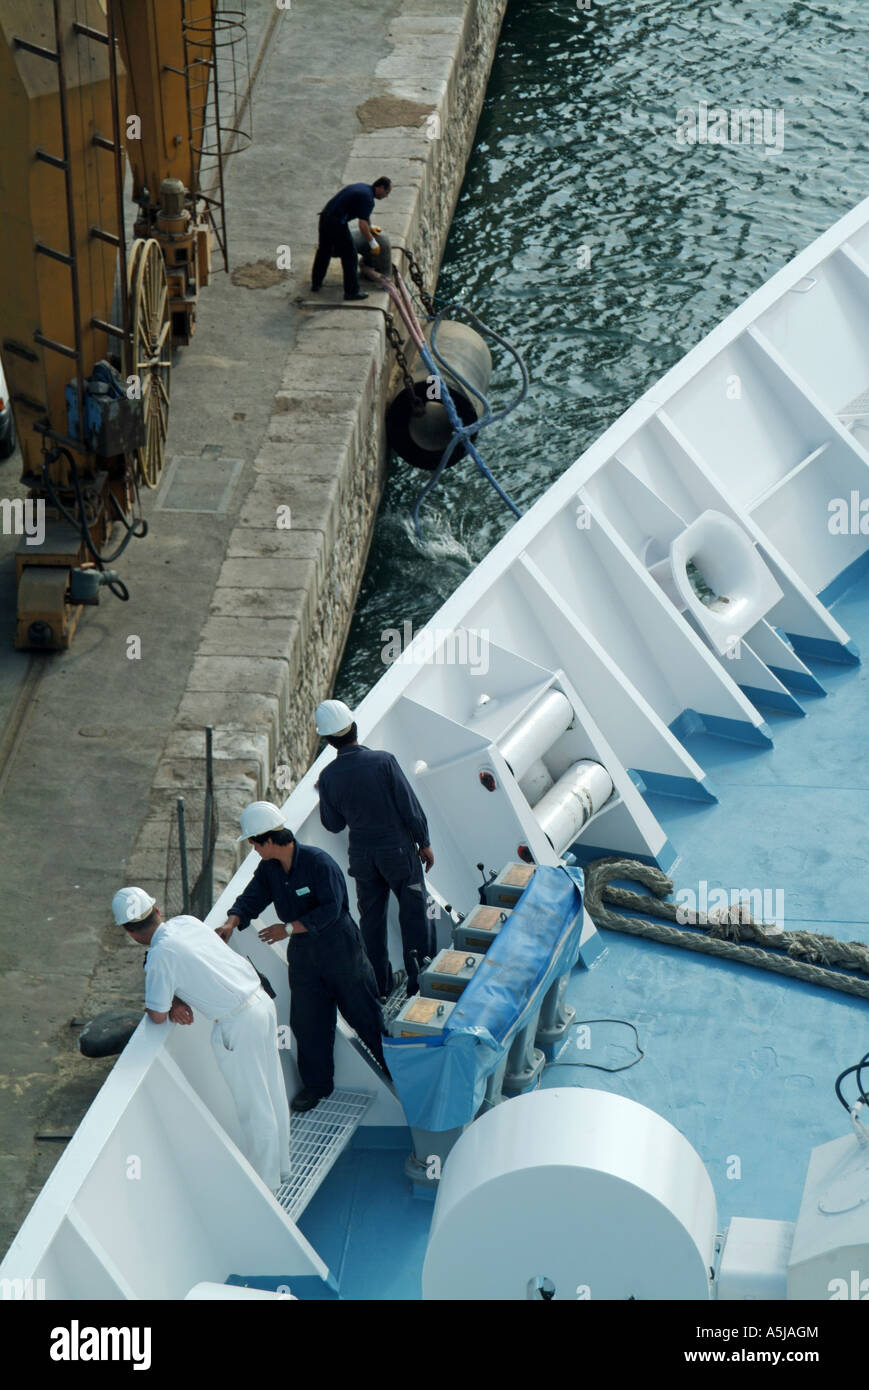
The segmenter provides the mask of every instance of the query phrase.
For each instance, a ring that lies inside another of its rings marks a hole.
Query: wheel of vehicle
[[[128,262],[128,281],[132,330],[132,348],[130,372],[138,377],[145,420],[145,443],[136,452],[137,469],[142,482],[149,488],[157,487],[164,466],[170,393],[171,349],[171,320],[165,264],[160,246],[156,239],[139,238],[133,242]]]

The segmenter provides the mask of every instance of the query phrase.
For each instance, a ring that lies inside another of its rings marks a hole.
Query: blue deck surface
[[[662,1114],[685,1134],[705,1162],[716,1191],[720,1231],[735,1215],[796,1220],[810,1149],[845,1132],[848,1118],[833,1094],[834,1078],[869,1047],[869,1002],[773,975],[604,931],[607,950],[590,971],[575,970],[568,995],[579,1020],[608,1017],[635,1023],[645,1057],[629,1070],[615,1074],[560,1065],[546,1067],[541,1086],[575,1084],[623,1093]],[[808,929],[869,943],[869,758],[864,762],[868,669],[808,661],[828,696],[800,696],[807,718],[765,711],[776,745],[768,751],[705,735],[692,735],[685,744],[706,772],[720,799],[717,806],[651,795],[646,798],[680,855],[671,873],[677,888],[719,887],[784,893],[784,929]],[[347,1151],[299,1223],[337,1277],[343,1298],[414,1299],[418,1296],[432,1206],[411,1196],[403,1171],[405,1149]],[[632,1030],[621,1023],[592,1024],[589,1049],[578,1049],[575,1030],[559,1058],[618,1067],[636,1056]],[[863,578],[834,604],[835,615],[862,653],[869,653],[869,579]]]

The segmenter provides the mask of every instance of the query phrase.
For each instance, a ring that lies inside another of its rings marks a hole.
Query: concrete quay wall
[[[249,800],[266,796],[280,801],[304,772],[317,746],[312,707],[331,692],[363,574],[385,475],[386,445],[383,417],[396,377],[381,310],[390,306],[381,291],[359,306],[340,304],[340,268],[335,261],[320,297],[302,295],[301,323],[285,367],[263,443],[255,460],[255,480],[233,530],[183,696],[152,785],[147,815],[128,864],[128,878],[159,895],[164,883],[167,830],[179,793],[201,800],[203,727],[213,725],[220,830],[215,861],[215,895],[230,878],[244,852],[234,844],[240,810]],[[373,70],[373,95],[355,109],[363,131],[354,139],[341,182],[366,181],[383,171],[393,179],[392,193],[374,212],[394,246],[411,248],[430,287],[434,285],[486,87],[507,0],[404,0],[387,33],[393,48]],[[278,525],[279,509],[290,507],[290,529]],[[406,272],[406,260],[398,250],[395,263]]]

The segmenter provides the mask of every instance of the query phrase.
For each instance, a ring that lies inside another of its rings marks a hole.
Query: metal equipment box
[[[453,933],[453,946],[457,951],[486,952],[511,915],[511,909],[502,910],[488,905],[480,905],[472,910],[464,921],[455,927]]]
[[[107,458],[120,454],[133,452],[144,445],[146,437],[144,409],[142,398],[127,398],[121,375],[106,362],[99,362],[85,384],[83,403],[85,418],[84,439],[88,447],[98,456]],[[70,438],[82,439],[79,417],[76,384],[74,379],[66,385],[67,426]]]
[[[389,1025],[389,1032],[392,1037],[426,1037],[440,1034],[454,1007],[455,1003],[445,999],[425,998],[417,994],[406,1001],[399,1012]]]
[[[446,997],[456,1001],[459,997],[481,963],[485,959],[484,955],[445,948],[439,952],[431,962],[421,973],[419,978],[420,994],[429,999]]]
[[[484,890],[485,904],[501,908],[514,906],[527,887],[536,869],[536,865],[514,862],[506,865],[496,877]]]

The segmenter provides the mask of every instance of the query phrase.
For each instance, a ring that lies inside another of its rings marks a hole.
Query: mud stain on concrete
[[[370,98],[356,108],[356,115],[365,131],[401,127],[418,126],[425,117],[435,110],[435,106],[388,95]]]

